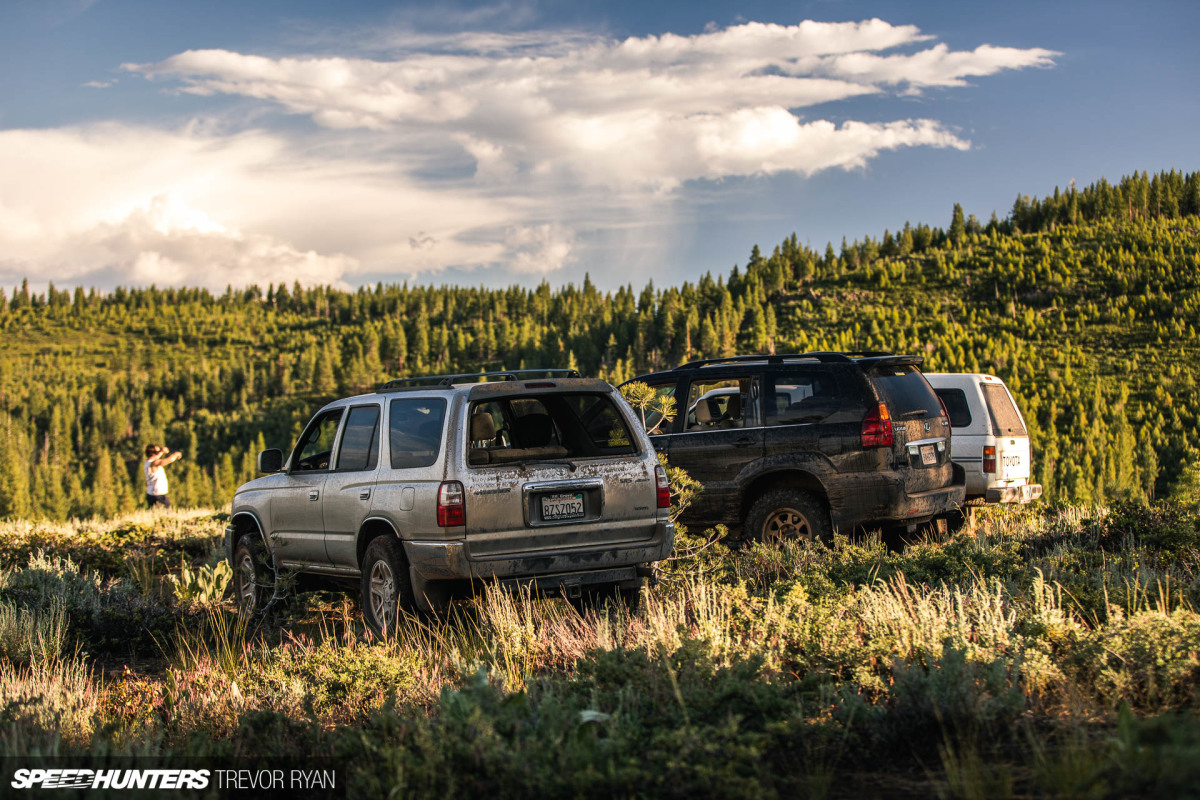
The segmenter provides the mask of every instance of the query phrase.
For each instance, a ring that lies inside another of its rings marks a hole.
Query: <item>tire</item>
[[[232,586],[239,613],[245,615],[253,615],[262,613],[273,599],[275,591],[275,574],[270,562],[270,556],[261,538],[256,533],[242,536],[234,550]]]
[[[824,502],[810,492],[783,487],[779,487],[766,492],[755,501],[745,521],[745,530],[747,537],[769,544],[777,544],[787,539],[819,541],[827,543],[832,542],[832,524],[828,509]]]
[[[393,536],[383,535],[371,541],[365,552],[361,568],[361,594],[363,617],[368,627],[378,636],[386,639],[393,633],[402,612],[412,613],[415,609],[414,596],[406,558],[399,540]]]

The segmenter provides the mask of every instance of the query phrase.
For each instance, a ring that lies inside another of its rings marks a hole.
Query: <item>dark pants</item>
[[[149,508],[153,508],[157,505],[161,505],[165,508],[170,508],[171,506],[169,499],[167,495],[154,495],[146,494]]]

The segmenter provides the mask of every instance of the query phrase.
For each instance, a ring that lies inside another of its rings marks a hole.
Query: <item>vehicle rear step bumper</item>
[[[656,523],[652,537],[635,542],[607,544],[594,547],[544,551],[498,557],[472,558],[469,541],[436,542],[424,541],[404,541],[404,547],[411,569],[425,580],[483,579],[533,576],[632,566],[663,560],[672,552],[674,541],[674,524],[669,522]]]
[[[985,497],[986,503],[1010,503],[1025,504],[1042,497],[1042,486],[1038,484],[1028,484],[1023,486],[991,488],[987,490]]]

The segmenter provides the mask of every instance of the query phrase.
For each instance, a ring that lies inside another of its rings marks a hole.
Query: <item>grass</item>
[[[1180,506],[984,511],[959,530],[894,551],[875,537],[837,540],[833,548],[790,543],[775,548],[688,537],[634,614],[619,605],[578,611],[564,601],[482,587],[477,597],[438,615],[407,618],[384,643],[366,636],[354,598],[329,590],[299,591],[267,620],[242,621],[212,589],[224,516],[213,512],[174,512],[68,524],[0,523],[0,756],[67,755],[86,761],[124,754],[338,760],[351,796],[411,795],[702,796],[732,797],[897,795],[958,797],[1186,795],[1200,785],[1200,534],[1196,514]]]

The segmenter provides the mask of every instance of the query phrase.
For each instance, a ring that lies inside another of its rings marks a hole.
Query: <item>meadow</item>
[[[244,764],[332,763],[347,796],[760,797],[1071,797],[1195,796],[1200,786],[1200,517],[1192,506],[1127,502],[1105,508],[1059,507],[978,510],[957,530],[897,548],[872,537],[769,547],[685,535],[635,610],[616,604],[578,608],[561,599],[504,593],[491,588],[439,615],[407,619],[389,642],[368,639],[352,592],[301,582],[263,619],[241,620],[224,594],[229,572],[220,564],[224,511],[137,512],[107,520],[0,522],[0,757],[67,756],[72,766],[97,768],[136,755],[142,765],[199,757]]]

